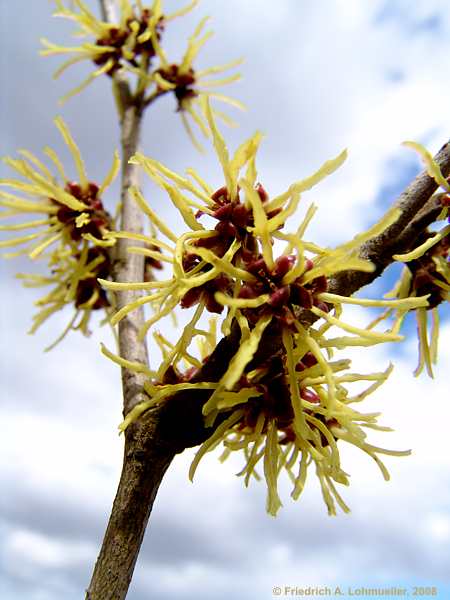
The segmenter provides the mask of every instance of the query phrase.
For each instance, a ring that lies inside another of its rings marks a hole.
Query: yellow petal
[[[237,382],[243,373],[246,366],[252,359],[257,350],[264,331],[271,321],[273,315],[266,315],[259,320],[244,343],[241,344],[238,350],[231,360],[227,370],[221,380],[221,382],[227,390],[231,390]]]
[[[415,150],[419,153],[423,160],[425,164],[429,176],[433,178],[439,186],[443,187],[446,191],[450,191],[450,184],[443,175],[439,166],[434,160],[432,156],[429,151],[425,149],[425,147],[418,143],[411,141],[406,141],[402,144]]]
[[[114,153],[113,161],[110,170],[107,175],[105,179],[101,185],[99,189],[98,196],[101,197],[107,187],[109,187],[116,177],[121,165],[121,161],[117,149]]]
[[[75,163],[78,173],[79,179],[82,189],[86,190],[88,186],[88,180],[86,174],[84,163],[81,156],[79,149],[70,133],[69,129],[61,117],[57,117],[54,121],[71,153]]]

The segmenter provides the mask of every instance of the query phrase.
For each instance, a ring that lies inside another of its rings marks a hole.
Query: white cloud
[[[96,550],[95,546],[87,544],[60,542],[32,532],[18,529],[12,532],[5,541],[4,546],[5,552],[11,565],[18,564],[22,570],[29,562],[37,567],[50,568],[60,568],[94,559]]]
[[[450,519],[448,514],[445,514],[433,512],[425,517],[425,535],[431,537],[432,541],[440,545],[448,544],[450,540]]]

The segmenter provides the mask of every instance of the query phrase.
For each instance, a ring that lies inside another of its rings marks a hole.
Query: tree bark
[[[162,478],[175,453],[173,449],[159,442],[155,434],[155,422],[150,414],[126,430],[122,472],[107,528],[86,595],[86,600],[123,600],[126,596],[154,500]],[[138,184],[138,169],[128,161],[138,149],[144,108],[143,96],[131,93],[129,84],[119,72],[112,83],[119,89],[118,104],[121,132],[122,166],[121,195],[121,230],[137,233],[143,233],[142,214],[130,196],[130,187]],[[146,343],[138,339],[138,333],[144,322],[144,314],[142,306],[125,317],[119,324],[119,353],[123,359],[149,365]],[[131,242],[121,238],[114,248],[115,280],[125,282],[142,281],[144,277],[144,256],[128,253],[127,249]],[[124,416],[137,404],[146,398],[143,392],[144,375],[122,368],[123,412]],[[103,19],[113,22],[115,18],[115,0],[99,0]],[[118,309],[136,299],[136,291],[124,291],[117,294]]]
[[[90,584],[86,594],[86,600],[121,600],[126,597],[147,524],[160,483],[174,455],[173,451],[159,444],[155,436],[155,424],[150,414],[145,416],[139,422],[129,427],[126,432],[123,468],[117,492],[99,556],[97,560]]]
[[[142,110],[139,106],[132,103],[124,108],[121,124],[122,166],[121,199],[122,205],[120,230],[142,234],[143,228],[143,215],[131,197],[129,192],[131,186],[138,185],[139,181],[137,165],[130,164],[129,159],[138,149],[142,119]],[[136,361],[148,366],[148,358],[146,342],[138,339],[138,332],[144,324],[144,311],[141,307],[127,315],[119,322],[119,348],[121,357],[131,361]],[[144,280],[144,257],[138,254],[128,253],[128,246],[140,244],[126,239],[119,239],[116,246],[115,275],[116,281],[125,282],[135,282]],[[143,374],[134,372],[122,367],[122,377],[124,408],[124,416],[138,403],[143,400],[142,386],[145,378]],[[126,290],[116,294],[118,309],[133,301],[139,296],[139,292]]]

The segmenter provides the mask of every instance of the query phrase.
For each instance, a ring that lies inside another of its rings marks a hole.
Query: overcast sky
[[[275,520],[265,513],[265,486],[254,482],[246,491],[236,474],[240,460],[221,465],[213,454],[200,465],[193,485],[186,478],[192,451],[176,458],[162,483],[128,597],[132,600],[258,600],[271,599],[274,586],[426,586],[437,586],[441,598],[450,597],[450,459],[448,430],[450,418],[448,375],[450,323],[442,323],[441,362],[435,380],[412,378],[418,349],[414,335],[398,347],[355,353],[355,371],[378,371],[395,358],[395,373],[367,404],[364,411],[383,411],[382,422],[397,431],[371,437],[386,448],[413,449],[412,457],[386,460],[393,478],[386,484],[369,458],[342,447],[344,469],[351,474],[351,486],[343,492],[352,514],[329,518],[312,473],[300,502],[291,502],[286,481],[281,486],[284,506]],[[224,132],[231,149],[259,128],[266,135],[258,160],[259,178],[270,194],[276,194],[348,146],[350,157],[342,169],[306,196],[320,207],[309,237],[324,245],[342,242],[373,223],[421,166],[413,152],[399,145],[407,138],[422,142],[434,152],[447,140],[450,130],[449,96],[450,12],[446,0],[278,0],[205,0],[193,15],[175,23],[167,32],[168,51],[175,61],[181,56],[186,38],[199,18],[210,13],[216,35],[197,60],[199,69],[243,56],[243,81],[226,90],[249,106],[245,114],[229,109],[241,127]],[[56,317],[34,337],[27,336],[36,294],[21,288],[13,273],[33,269],[25,259],[0,263],[1,380],[0,505],[0,599],[5,600],[73,600],[82,598],[100,543],[120,472],[122,441],[116,434],[121,415],[119,370],[99,354],[99,341],[113,345],[106,329],[85,340],[74,334],[48,355],[41,352],[68,321],[68,313]],[[102,180],[119,141],[108,79],[96,82],[61,109],[56,101],[89,73],[90,65],[73,68],[54,83],[52,76],[59,59],[38,57],[39,37],[69,44],[70,25],[51,17],[52,1],[9,2],[1,0],[1,155],[10,154],[23,147],[38,153],[47,143],[68,157],[51,119],[61,113],[75,135],[93,180]],[[171,98],[164,98],[146,115],[143,151],[178,171],[193,165],[215,188],[223,184],[212,150],[198,156],[185,135]],[[168,11],[183,5],[177,0],[167,1]],[[155,189],[147,188],[157,201],[166,202]],[[352,311],[356,320],[363,318],[359,309]]]

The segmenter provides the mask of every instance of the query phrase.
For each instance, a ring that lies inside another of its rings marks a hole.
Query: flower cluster
[[[387,480],[388,473],[378,454],[403,455],[409,453],[385,450],[367,443],[365,429],[388,430],[377,424],[378,414],[364,414],[352,408],[383,383],[390,372],[363,374],[349,372],[350,360],[334,358],[334,352],[350,346],[364,346],[401,340],[397,324],[385,333],[359,327],[340,319],[344,303],[409,310],[427,305],[426,297],[379,300],[348,298],[327,292],[329,278],[343,269],[372,271],[374,266],[356,255],[361,243],[383,231],[399,217],[395,208],[373,227],[337,248],[323,248],[305,239],[305,231],[316,210],[312,204],[294,233],[283,232],[286,222],[298,207],[302,194],[331,174],[345,161],[346,152],[327,162],[313,175],[291,185],[284,193],[272,198],[257,178],[255,156],[262,136],[258,133],[242,144],[231,158],[216,124],[207,100],[202,105],[226,183],[215,190],[195,172],[189,169],[187,178],[173,172],[160,163],[138,153],[133,159],[168,195],[190,230],[178,238],[135,189],[134,198],[163,240],[125,232],[109,236],[143,241],[161,248],[160,259],[173,266],[169,280],[131,283],[100,281],[107,290],[148,290],[143,296],[119,310],[111,320],[114,325],[129,312],[145,304],[157,307],[140,332],[142,338],[160,319],[172,314],[176,306],[197,308],[176,344],[172,344],[157,331],[153,333],[162,351],[163,361],[157,370],[152,371],[103,351],[122,366],[145,372],[149,376],[144,386],[149,398],[129,412],[120,429],[124,429],[149,408],[168,401],[175,393],[190,389],[211,390],[203,409],[205,426],[215,426],[214,434],[199,448],[190,470],[191,479],[202,455],[223,442],[226,454],[243,450],[245,483],[258,476],[257,467],[261,462],[268,489],[267,510],[274,515],[281,505],[277,490],[277,478],[284,468],[293,483],[292,497],[298,498],[304,486],[308,467],[314,463],[329,514],[335,514],[335,503],[348,510],[334,484],[348,484],[348,475],[341,468],[338,441],[345,441],[358,447],[375,460]],[[200,327],[202,313],[221,313],[226,309],[221,330],[226,336],[237,326],[240,332],[240,345],[216,382],[202,380],[202,368],[215,349],[215,332]],[[367,389],[353,395],[346,385],[366,381],[372,382]],[[201,359],[195,357],[191,346],[194,341],[201,341]],[[301,319],[307,311],[319,324],[311,325]],[[345,335],[327,336],[333,326],[342,329]]]
[[[49,275],[19,275],[28,287],[52,286],[51,291],[35,303],[41,309],[34,317],[33,332],[51,315],[69,304],[73,304],[75,313],[60,339],[71,329],[79,329],[85,334],[89,333],[88,324],[92,311],[111,308],[111,299],[98,283],[98,277],[109,278],[111,270],[111,248],[115,242],[101,239],[114,228],[113,219],[104,207],[102,198],[105,191],[117,175],[120,164],[120,160],[116,152],[110,171],[100,186],[89,180],[78,148],[67,126],[61,118],[56,118],[55,123],[71,153],[76,167],[78,177],[76,181],[69,179],[56,153],[49,147],[45,148],[45,153],[55,168],[60,181],[45,164],[30,152],[22,150],[22,159],[5,158],[4,162],[23,178],[0,179],[0,186],[12,189],[13,193],[4,189],[0,191],[0,207],[5,208],[0,213],[0,218],[14,218],[13,223],[0,226],[0,230],[12,233],[29,230],[34,232],[24,235],[15,236],[0,242],[0,248],[22,247],[3,256],[10,257],[27,254],[31,259],[45,259],[49,269]],[[33,214],[41,215],[37,220],[18,221],[17,218]]]
[[[443,304],[450,300],[450,268],[449,261],[450,239],[450,224],[441,228],[439,232],[425,231],[416,239],[416,247],[410,252],[400,255],[394,255],[394,259],[405,264],[403,271],[393,290],[386,295],[386,297],[402,299],[403,298],[426,295],[428,299],[428,306],[413,309],[416,316],[419,348],[419,361],[414,373],[415,377],[420,375],[425,367],[429,376],[433,378],[433,366],[437,361],[439,330],[439,310]],[[443,175],[439,167],[430,154],[423,146],[414,142],[405,142],[406,145],[416,150],[422,157],[429,174],[445,192],[438,195],[442,206],[442,210],[436,221],[448,220],[450,201],[449,197],[450,185]],[[409,311],[404,309],[396,311],[397,322],[401,322]],[[387,310],[375,323],[389,317],[394,311]],[[428,316],[431,312],[431,328],[428,324]]]
[[[62,103],[81,91],[103,73],[113,78],[118,71],[132,73],[137,77],[136,93],[143,95],[143,106],[147,105],[161,95],[173,93],[185,127],[194,144],[201,149],[193,133],[187,115],[199,127],[203,134],[207,134],[206,124],[195,108],[198,98],[203,95],[209,96],[243,109],[241,103],[227,96],[207,90],[239,80],[240,74],[235,74],[219,79],[209,79],[210,75],[219,74],[240,64],[240,60],[198,71],[193,69],[193,62],[202,47],[211,36],[212,32],[203,33],[207,18],[202,19],[188,42],[186,51],[179,64],[169,61],[160,43],[166,25],[176,17],[184,15],[194,8],[198,0],[171,14],[163,14],[161,0],[154,0],[151,6],[145,6],[138,0],[134,4],[128,0],[121,0],[118,23],[105,22],[95,16],[82,0],[74,0],[75,7],[67,8],[62,0],[55,0],[57,8],[55,15],[72,20],[79,26],[75,36],[94,39],[73,47],[61,46],[42,39],[45,49],[40,52],[44,55],[71,55],[55,72],[55,77],[59,77],[70,65],[87,60],[93,62],[98,68],[89,75],[86,80],[62,98]],[[230,125],[234,125],[233,121],[219,110],[215,114]]]

